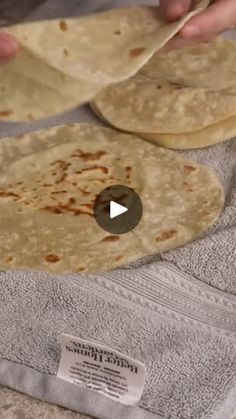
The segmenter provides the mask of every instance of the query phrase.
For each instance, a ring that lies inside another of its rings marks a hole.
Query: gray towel
[[[56,276],[39,273],[0,273],[0,319],[1,329],[0,352],[0,383],[39,398],[103,419],[157,419],[161,418],[182,419],[232,419],[236,413],[236,346],[235,342],[236,330],[235,320],[236,312],[236,302],[234,297],[220,292],[178,271],[170,264],[160,262],[135,269],[119,270],[105,274],[73,276]],[[140,401],[136,406],[125,406],[98,393],[64,381],[56,377],[59,362],[60,350],[59,338],[62,333],[68,334],[107,346],[144,363],[147,370],[144,392]]]
[[[203,150],[182,153],[194,160],[207,164],[214,168],[224,183],[226,194],[226,207],[219,221],[204,235],[198,240],[184,248],[147,258],[127,267],[105,274],[67,276],[28,272],[0,272],[0,323],[1,327],[0,350],[0,383],[38,398],[89,414],[99,419],[233,419],[236,414],[236,304],[235,257],[235,231],[236,195],[235,174],[236,146],[234,140]],[[99,393],[67,382],[57,377],[60,355],[60,337],[64,333],[104,345],[144,363],[147,371],[144,391],[140,401],[134,406],[127,406],[112,400]],[[93,11],[105,6],[108,2],[66,0],[48,0],[27,19],[51,18],[56,15],[66,16]],[[32,124],[0,124],[1,136],[18,134],[40,128],[69,122],[88,121],[98,122],[87,106],[59,117]],[[113,2],[115,6],[130,2],[121,0]],[[86,8],[85,3],[93,8]]]

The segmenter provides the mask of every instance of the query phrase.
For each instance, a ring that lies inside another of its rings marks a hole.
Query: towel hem
[[[103,395],[88,389],[84,389],[61,379],[53,375],[49,375],[37,371],[30,367],[5,360],[0,360],[0,367],[1,385],[8,387],[12,389],[26,394],[31,397],[69,409],[78,412],[96,417],[98,419],[110,419],[113,411],[113,419],[165,419],[164,417],[154,413],[149,412],[137,406],[127,406],[109,399]]]

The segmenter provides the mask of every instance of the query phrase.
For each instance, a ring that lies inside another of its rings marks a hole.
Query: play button
[[[110,204],[110,218],[112,219],[128,211],[129,210],[125,207],[113,201],[111,201]]]
[[[123,185],[113,185],[103,190],[97,195],[94,206],[94,216],[98,225],[104,230],[112,234],[123,234],[133,230],[138,225],[141,220],[143,212],[143,208],[141,200],[137,193],[132,189]]]

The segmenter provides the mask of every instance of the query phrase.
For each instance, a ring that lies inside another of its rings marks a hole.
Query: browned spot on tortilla
[[[60,30],[64,32],[68,30],[68,26],[66,22],[63,20],[59,22],[59,26]]]
[[[10,116],[13,112],[12,110],[2,110],[4,111],[0,111],[0,117],[6,117]]]
[[[184,168],[188,173],[190,173],[196,170],[196,168],[192,166],[188,165],[185,165]]]
[[[175,230],[170,230],[168,231],[162,232],[156,239],[156,241],[165,241],[170,239],[176,235],[177,231]]]
[[[141,47],[137,48],[136,48],[129,51],[129,56],[132,58],[136,57],[142,54],[146,49],[147,48]]]
[[[2,92],[6,92],[6,87],[4,86],[2,86],[1,89]]]
[[[121,31],[119,30],[117,30],[113,33],[116,35],[121,35]]]
[[[69,203],[72,205],[76,203],[76,199],[72,197],[70,198],[69,199]]]
[[[211,213],[209,209],[205,209],[207,210],[202,211],[201,215],[206,216],[210,216],[211,214]]]
[[[80,173],[88,171],[99,170],[103,173],[106,174],[108,173],[108,168],[103,166],[93,165],[95,166],[91,166],[87,168],[85,168],[80,171],[76,172],[76,173],[80,174]]]
[[[41,208],[41,210],[47,211],[50,212],[54,214],[72,214],[76,216],[81,215],[86,215],[94,217],[92,212],[88,212],[87,209],[91,210],[92,208],[93,210],[93,205],[92,203],[82,204],[79,208],[75,208],[71,207],[76,203],[76,200],[72,197],[73,198],[69,198],[68,202],[64,203],[59,202],[57,205],[52,205]]]
[[[13,257],[11,256],[9,256],[5,258],[5,262],[8,262],[6,263],[11,262],[13,261]]]
[[[0,197],[13,197],[20,198],[19,195],[14,193],[15,192],[0,191]]]
[[[120,240],[120,237],[119,236],[111,235],[113,236],[108,236],[103,239],[102,241],[105,242],[115,242]]]
[[[107,152],[103,151],[98,151],[94,153],[84,152],[80,150],[76,150],[76,151],[72,156],[72,157],[76,157],[80,158],[85,161],[94,161],[99,159],[103,156],[107,154]]]
[[[127,166],[126,169],[127,174],[126,177],[128,179],[130,179],[131,175],[132,167],[131,166]]]
[[[64,212],[61,209],[56,206],[47,206],[41,209],[49,212],[50,212],[54,214],[61,214]]]
[[[19,135],[15,138],[18,139],[23,139],[24,137],[24,135],[22,134],[20,135]]]
[[[57,185],[64,181],[65,181],[65,180],[67,176],[67,175],[65,172],[61,177],[60,179],[59,179],[55,182]]]
[[[57,165],[59,166],[59,169],[63,170],[61,171],[66,171],[71,164],[66,162],[67,161],[61,160],[57,160],[52,163],[51,164],[52,166]]]
[[[79,209],[74,209],[70,211],[73,212],[75,216],[82,215],[87,215],[91,217],[93,217],[93,213],[90,213],[86,211]]]
[[[58,195],[67,193],[67,191],[55,191],[51,192],[51,195]]]
[[[91,203],[84,203],[86,204],[81,204],[81,207],[84,207],[89,209],[93,209],[94,205]]]
[[[78,269],[78,272],[83,272],[87,269],[84,267],[82,267]]]
[[[90,195],[90,192],[87,191],[81,188],[79,188],[80,192],[84,195]]]
[[[69,52],[68,49],[65,48],[63,51],[64,54],[67,58],[69,56]]]
[[[51,254],[45,256],[45,260],[50,263],[55,263],[59,261],[60,261],[60,259],[57,255]]]
[[[182,84],[175,82],[169,82],[169,83],[171,86],[172,87],[176,90],[179,90],[183,88],[184,86]]]
[[[27,115],[28,120],[32,120],[33,122],[34,118],[33,115],[30,113]]]
[[[120,255],[116,257],[115,260],[115,261],[119,261],[123,259],[123,255]]]
[[[194,188],[187,182],[182,183],[185,185],[183,186],[186,186],[187,191],[191,192],[194,191]]]

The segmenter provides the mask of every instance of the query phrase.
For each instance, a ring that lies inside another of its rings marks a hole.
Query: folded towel
[[[44,400],[86,413],[101,419],[155,419],[159,418],[188,419],[192,418],[201,419],[215,418],[224,419],[232,419],[236,413],[236,326],[235,322],[236,310],[235,297],[222,293],[180,272],[169,263],[159,262],[135,269],[122,269],[106,274],[71,276],[56,276],[43,273],[0,272],[0,320],[1,330],[0,353],[0,383]],[[141,400],[136,406],[127,406],[112,400],[96,392],[68,382],[56,377],[60,354],[60,336],[64,333],[104,345],[145,364],[147,372],[144,390]]]
[[[125,268],[104,274],[63,276],[29,272],[0,272],[0,383],[38,398],[89,414],[99,419],[158,419],[162,418],[179,419],[232,419],[236,413],[236,312],[235,249],[236,235],[235,231],[236,193],[235,175],[236,145],[233,140],[207,149],[183,152],[184,156],[213,167],[221,178],[226,192],[226,208],[217,223],[197,241],[183,248],[141,260]],[[61,351],[60,336],[64,333],[108,347],[145,364],[146,376],[144,390],[140,400],[135,406],[127,406],[93,390],[89,390],[81,385],[75,385],[57,377]],[[28,17],[29,20],[86,13],[105,7],[107,2],[75,0],[49,0]],[[31,124],[0,124],[1,136],[12,135],[65,123],[83,121],[99,122],[86,106],[61,116]],[[114,6],[135,3],[121,0],[112,2]]]

